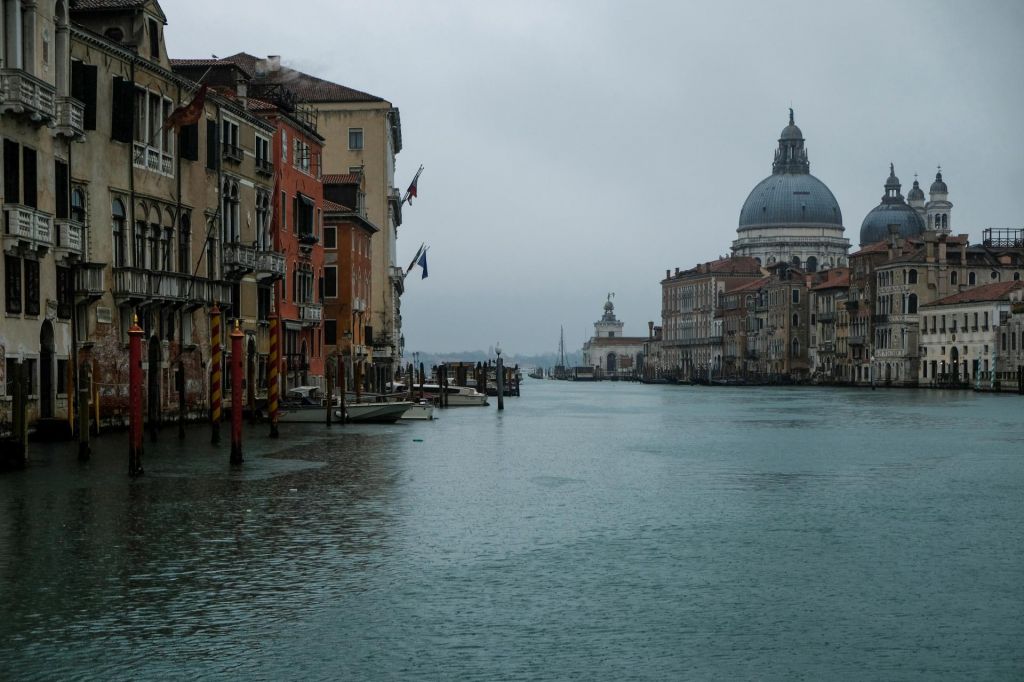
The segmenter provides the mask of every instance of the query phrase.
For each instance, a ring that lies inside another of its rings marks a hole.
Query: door
[[[54,382],[54,333],[52,324],[49,320],[45,320],[42,325],[40,333],[40,391],[39,395],[40,405],[40,418],[52,418],[54,414],[55,387]]]

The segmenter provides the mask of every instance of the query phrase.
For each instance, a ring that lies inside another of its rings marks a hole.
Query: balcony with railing
[[[78,222],[62,219],[55,221],[55,228],[54,232],[56,237],[55,250],[57,256],[70,260],[80,259],[84,254],[84,233],[83,226]]]
[[[284,254],[274,251],[261,250],[256,252],[255,268],[257,279],[273,279],[285,277],[286,272],[286,263]]]
[[[76,300],[95,300],[101,298],[106,291],[105,272],[105,264],[99,263],[83,263],[74,269],[74,285]]]
[[[48,124],[53,120],[55,111],[55,87],[29,74],[23,69],[0,69],[0,114],[12,113],[17,114],[27,114],[32,121],[41,124]]]
[[[852,335],[848,337],[848,342],[850,346],[865,346],[865,337],[862,335]]]
[[[174,176],[173,156],[153,146],[146,144],[135,142],[133,148],[133,163],[135,167],[142,169],[147,169],[168,176]]]
[[[322,319],[322,305],[314,303],[300,304],[300,319],[304,326],[311,326],[319,323]]]
[[[236,242],[228,242],[223,245],[222,250],[222,262],[226,272],[231,276],[239,277],[244,274],[255,270],[257,259],[254,247]]]
[[[268,159],[257,157],[255,161],[255,169],[258,174],[268,177],[273,177],[274,171],[273,162]]]
[[[225,142],[222,145],[222,159],[236,163],[241,163],[244,158],[244,151],[240,146]]]
[[[835,322],[835,313],[836,312],[832,311],[817,313],[817,321],[824,324],[829,324]]]
[[[83,140],[85,132],[84,127],[84,117],[85,107],[83,103],[71,97],[64,96],[56,98],[56,117],[54,125],[54,131],[57,135],[61,135],[74,140]]]
[[[149,297],[149,272],[146,270],[127,267],[114,267],[113,272],[113,285],[112,290],[115,297],[120,300],[145,299]]]
[[[29,207],[13,204],[8,204],[4,206],[5,220],[5,228],[3,238],[4,250],[12,249],[17,250],[22,249],[44,251],[53,245],[52,215],[48,214]]]

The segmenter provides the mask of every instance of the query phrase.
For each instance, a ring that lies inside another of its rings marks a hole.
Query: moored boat
[[[391,402],[346,403],[344,407],[346,420],[353,423],[393,423],[402,418],[404,414],[414,403],[407,401],[395,401]],[[342,411],[340,407],[335,411],[336,417],[342,418]]]
[[[448,407],[473,406],[488,406],[487,396],[473,388],[466,386],[459,386],[449,385],[443,390]],[[414,385],[410,393],[414,396],[419,396],[421,392],[424,397],[436,402],[440,401],[442,396],[442,387],[435,383],[426,383],[422,385]],[[399,393],[406,393],[406,387],[402,384],[393,384],[392,390]]]

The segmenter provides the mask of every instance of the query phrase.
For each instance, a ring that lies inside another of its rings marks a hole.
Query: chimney
[[[266,62],[266,70],[271,73],[280,71],[281,61],[280,55],[268,55]]]
[[[967,248],[968,242],[965,238],[960,244],[960,266],[967,266]]]
[[[670,269],[666,269],[666,279],[672,278],[671,277],[671,271]]]
[[[648,323],[649,329],[649,339],[653,339],[654,337],[654,325],[653,321],[649,321]]]
[[[675,270],[675,275],[678,276],[679,272],[679,267],[676,267]]]

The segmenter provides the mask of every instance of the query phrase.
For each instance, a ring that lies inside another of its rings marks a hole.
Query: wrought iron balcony
[[[283,278],[286,273],[286,263],[284,254],[274,251],[265,251],[256,251],[255,271],[258,279],[272,279]]]
[[[256,269],[256,252],[253,247],[236,242],[228,242],[223,245],[222,252],[222,262],[225,269],[230,275],[237,277]]]
[[[32,121],[41,124],[48,124],[53,121],[55,110],[55,87],[19,69],[0,69],[0,113],[27,114]]]
[[[320,322],[322,319],[322,304],[315,304],[309,303],[300,305],[300,316],[301,320],[304,325],[313,325]]]
[[[84,245],[83,241],[84,233],[82,225],[76,222],[62,219],[55,222],[56,254],[70,260],[80,259],[84,254]]]
[[[54,126],[54,133],[76,140],[83,140],[85,135],[84,124],[84,115],[85,107],[83,103],[71,97],[57,97],[56,102],[56,118]]]
[[[74,279],[75,295],[78,300],[93,300],[101,298],[106,291],[105,276],[105,264],[99,263],[84,263],[74,269]]]
[[[222,159],[237,163],[241,163],[244,158],[244,151],[240,146],[234,145],[226,142],[222,144]]]
[[[11,249],[18,250],[22,249],[44,251],[53,245],[52,215],[25,206],[9,204],[4,206],[6,222],[3,240],[5,250]]]

